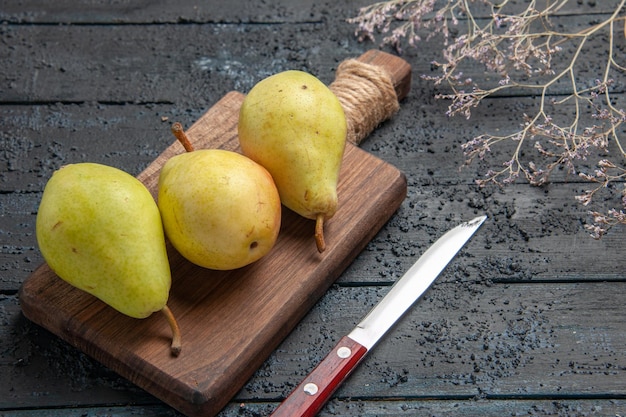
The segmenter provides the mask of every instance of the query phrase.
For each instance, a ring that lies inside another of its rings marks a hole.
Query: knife
[[[274,417],[312,417],[316,415],[343,381],[348,377],[365,356],[383,336],[404,314],[430,286],[441,272],[488,217],[480,216],[455,227],[439,238],[391,288],[385,296],[348,335],[342,337],[333,349],[280,405],[275,410],[270,416]]]

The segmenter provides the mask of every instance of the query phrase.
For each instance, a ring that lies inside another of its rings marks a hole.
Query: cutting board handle
[[[343,61],[337,69],[336,78],[329,87],[338,98],[345,112],[348,125],[347,140],[357,146],[381,123],[393,116],[399,110],[399,102],[408,94],[411,84],[411,66],[404,60],[394,55],[379,50],[369,50],[358,58]]]

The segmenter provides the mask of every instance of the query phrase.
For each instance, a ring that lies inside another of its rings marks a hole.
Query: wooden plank
[[[537,97],[497,97],[486,99],[473,110],[469,120],[462,117],[450,117],[445,114],[451,101],[434,99],[427,88],[421,91],[415,91],[405,100],[403,109],[389,122],[383,125],[361,144],[362,148],[393,164],[403,171],[412,173],[409,177],[416,187],[464,184],[475,184],[476,179],[483,179],[490,168],[497,171],[503,169],[506,162],[510,161],[519,145],[519,160],[527,166],[529,162],[534,162],[538,169],[544,169],[556,159],[544,156],[535,147],[536,142],[559,155],[559,149],[547,138],[538,136],[528,136],[523,144],[511,139],[492,145],[482,160],[478,157],[468,166],[462,145],[481,135],[505,136],[517,133],[523,129],[524,115],[536,115],[540,110],[540,103]],[[609,141],[608,151],[590,148],[586,159],[573,160],[577,173],[572,173],[563,167],[555,168],[549,182],[554,184],[582,182],[578,172],[593,174],[597,168],[597,162],[602,159],[610,158],[619,163],[621,152],[615,141]],[[559,126],[570,126],[574,121],[575,107],[570,105],[552,106],[548,97],[544,109]],[[592,117],[593,113],[590,108],[580,112],[579,127],[593,126],[598,123]],[[516,184],[529,184],[522,172]],[[624,93],[615,93],[619,100],[623,99]],[[552,188],[547,186],[542,189]]]
[[[623,399],[626,393],[623,381],[626,364],[626,352],[621,348],[626,342],[626,333],[620,314],[626,282],[510,284],[437,282],[425,296],[371,353],[335,396],[340,399],[358,398],[442,400],[480,398],[491,400],[513,399],[524,400],[578,398]],[[0,363],[0,386],[7,390],[0,397],[0,408],[15,408],[26,405],[45,408],[66,404],[69,398],[77,406],[106,406],[109,402],[151,404],[151,399],[51,335],[22,322],[22,335],[17,344],[11,341],[15,334],[0,334],[0,346],[6,355]],[[290,392],[293,387],[327,352],[341,335],[348,330],[388,291],[388,287],[364,286],[333,286],[235,396],[232,403],[276,401]],[[16,299],[3,298],[0,305],[6,321],[21,321]],[[478,242],[471,240],[467,251],[473,252]],[[20,358],[24,359],[20,368],[11,365]]]
[[[290,25],[251,25],[246,27],[246,42],[239,42],[242,36],[238,25],[78,25],[10,26],[3,40],[6,45],[0,64],[0,71],[5,75],[0,81],[1,100],[11,102],[78,102],[93,101],[123,103],[173,103],[190,108],[207,107],[231,90],[246,92],[262,77],[287,69],[303,67],[326,82],[331,81],[327,72],[345,58],[357,56],[372,45],[359,43],[354,36],[354,26],[346,24],[322,23],[298,27],[297,31]],[[440,39],[423,43],[418,49],[406,49],[402,56],[412,64],[416,77],[436,74],[430,62],[442,60]],[[603,78],[607,43],[603,36],[589,41],[584,53],[585,63],[583,83]],[[599,18],[593,15],[575,15],[554,19],[554,25],[581,30]],[[485,80],[485,67],[471,62],[463,70],[464,76],[481,82]],[[416,96],[430,99],[434,94],[433,86],[424,81],[413,87],[420,91]],[[305,54],[293,62],[293,53],[283,39],[292,39]],[[552,58],[555,71],[563,68],[569,55],[563,54]],[[569,90],[570,84],[565,80],[554,85],[551,94],[559,94]],[[536,96],[536,91],[506,91],[503,95]],[[273,49],[270,56],[260,58],[256,51]],[[342,47],[337,49],[337,39],[342,39]],[[623,84],[614,89],[623,92]]]
[[[456,267],[450,269],[440,279],[453,282],[478,279],[482,281],[531,281],[554,280],[572,281],[603,280],[623,280],[624,275],[619,263],[622,237],[625,228],[618,226],[600,240],[594,240],[584,226],[590,219],[587,214],[588,209],[575,201],[574,196],[583,192],[587,184],[557,184],[541,188],[520,184],[500,189],[482,189],[470,186],[446,186],[436,185],[425,187],[410,186],[408,197],[381,234],[373,239],[340,282],[370,282],[393,281],[409,268],[415,255],[421,253],[444,231],[457,222],[485,213],[489,216],[475,240],[481,244],[475,248],[475,257],[465,259]],[[615,200],[600,201],[596,208],[606,211]],[[608,262],[597,262],[599,255]]]
[[[473,395],[489,398],[508,397],[527,398],[576,397],[623,398],[626,389],[623,383],[626,366],[626,352],[621,348],[626,342],[623,319],[616,312],[621,311],[621,295],[626,288],[626,282],[608,283],[486,285],[445,283],[436,285],[425,296],[374,350],[337,394],[341,398],[359,397],[404,398]],[[282,385],[275,381],[268,396],[278,393],[285,395],[332,345],[337,337],[353,326],[370,307],[363,292],[370,291],[379,294],[373,302],[386,293],[387,289],[360,289],[360,294],[351,289],[333,289],[355,299],[354,306],[341,308],[341,321],[327,307],[335,300],[322,300],[306,330],[320,339],[315,343],[290,339],[296,344],[286,349],[279,348],[264,370],[279,379],[280,369],[294,368],[302,370],[294,374],[285,373]],[[472,251],[473,240],[467,250]]]
[[[29,199],[31,193],[41,192],[52,173],[66,163],[89,161],[115,166],[137,176],[172,142],[169,119],[175,118],[191,124],[192,117],[199,118],[207,109],[199,109],[188,113],[169,104],[159,105],[102,105],[94,102],[78,105],[57,103],[46,105],[0,105],[3,133],[0,137],[0,147],[4,153],[0,163],[0,193],[16,192],[21,198],[14,199],[11,205],[27,202],[21,210],[34,214],[36,207]],[[9,211],[9,206],[3,204],[0,209]]]
[[[188,126],[207,110],[199,107],[189,113],[172,104],[136,105],[104,105],[96,103],[77,105],[56,103],[49,105],[0,105],[0,114],[6,134],[0,137],[0,145],[4,148],[6,156],[0,162],[0,192],[33,192],[42,191],[47,178],[64,163],[89,160],[117,166],[137,175],[171,143],[170,120],[179,120]],[[538,108],[534,98],[501,98],[487,101],[477,108],[472,119],[450,118],[445,115],[447,101],[424,100],[409,96],[402,103],[403,109],[382,125],[361,143],[361,148],[410,174],[410,180],[418,187],[473,184],[475,179],[483,178],[488,166],[478,161],[469,166],[464,166],[465,160],[461,146],[472,138],[484,134],[511,134],[518,130],[524,113],[530,114]],[[518,142],[511,141],[494,146],[485,159],[493,167],[498,167],[511,158]],[[539,166],[548,162],[534,148],[534,139],[529,139],[524,147],[523,161],[533,161]],[[606,156],[602,151],[589,156],[587,161],[579,161],[581,170],[592,173],[598,159]],[[579,179],[558,169],[552,178],[553,183],[575,182]],[[568,116],[570,109],[565,108],[552,114],[555,118]],[[617,155],[619,150],[611,143],[611,152]],[[616,100],[625,99],[624,94],[615,94]],[[499,111],[494,113],[493,105],[498,105]],[[518,184],[528,184],[522,177]]]
[[[329,417],[339,415],[352,415],[356,412],[360,417],[405,416],[428,415],[439,416],[456,415],[461,411],[465,414],[485,417],[520,416],[538,416],[545,417],[602,415],[609,416],[620,416],[626,407],[626,401],[619,399],[588,399],[582,400],[568,399],[548,400],[544,399],[528,400],[487,400],[483,399],[461,400],[457,399],[445,400],[426,399],[422,400],[406,399],[391,401],[371,401],[360,399],[350,399],[342,401],[332,401],[319,413],[317,417]],[[137,408],[121,406],[58,409],[17,410],[11,412],[10,417],[36,417],[44,414],[49,417],[77,417],[111,415],[118,417],[129,417],[137,415]],[[269,415],[278,403],[246,403],[231,403],[218,415],[222,417],[261,416]],[[177,417],[179,414],[162,406],[141,406],[141,415],[145,417]]]
[[[147,24],[170,23],[218,23],[222,24],[233,23],[239,24],[270,23],[304,23],[319,22],[345,9],[344,5],[331,2],[321,6],[314,0],[278,0],[270,2],[240,2],[236,8],[227,0],[212,0],[210,5],[187,0],[174,3],[163,1],[153,1],[145,0],[135,1],[131,4],[107,1],[84,4],[79,7],[70,0],[62,0],[51,3],[39,0],[28,0],[24,2],[6,0],[0,12],[0,19],[14,23],[72,23],[89,24],[108,23],[123,24],[136,23]],[[370,4],[368,0],[351,1],[350,8],[356,13],[358,8]]]
[[[0,12],[0,19],[13,23],[79,23],[83,24],[104,23],[177,23],[184,22],[207,23],[295,23],[318,22],[345,10],[345,6],[338,7],[336,2],[325,3],[322,8],[315,0],[275,0],[271,2],[243,2],[237,7],[232,7],[232,3],[225,0],[213,0],[210,5],[203,5],[191,0],[184,0],[174,3],[150,1],[135,1],[131,4],[120,2],[93,2],[76,7],[75,3],[70,0],[58,0],[52,3],[42,0],[6,0]],[[604,0],[595,3],[590,7],[579,2],[569,2],[556,14],[594,14],[609,13],[614,10],[618,0]],[[359,8],[373,4],[370,0],[352,0],[348,9],[355,17]],[[485,7],[477,16],[489,16],[490,10]],[[506,11],[514,10],[507,5]],[[513,3],[513,8],[520,7]],[[476,4],[471,7],[481,6]]]
[[[94,101],[105,103],[148,103],[175,104],[181,109],[207,109],[229,91],[247,92],[262,78],[287,69],[304,69],[317,76],[325,83],[330,83],[333,77],[331,70],[342,60],[359,56],[366,48],[354,38],[352,28],[343,25],[340,32],[333,30],[319,32],[318,25],[298,26],[296,31],[292,25],[252,25],[246,28],[245,43],[239,25],[119,25],[72,26],[56,25],[28,26],[10,26],[4,38],[0,70],[4,75],[0,81],[0,101],[13,103],[62,102],[80,103]],[[293,60],[293,51],[283,41],[291,37],[300,49],[309,51],[303,61]],[[260,57],[258,50],[268,51],[268,45],[277,45],[267,57]],[[347,39],[346,47],[336,48],[337,36]]]
[[[478,279],[482,281],[570,281],[623,280],[623,271],[620,262],[596,262],[600,253],[606,259],[620,259],[622,250],[621,239],[624,227],[617,227],[600,240],[593,240],[583,225],[591,220],[587,214],[587,208],[574,201],[574,197],[585,189],[587,185],[563,183],[541,188],[520,184],[507,187],[501,190],[487,189],[481,190],[474,186],[459,184],[419,186],[410,183],[408,197],[384,228],[384,232],[376,235],[356,258],[348,271],[340,277],[338,282],[349,285],[367,282],[372,284],[391,282],[401,275],[411,264],[415,255],[421,253],[437,238],[438,234],[466,218],[487,212],[489,219],[476,239],[480,243],[473,258],[462,258],[462,262],[447,271],[439,280],[463,282]],[[33,232],[37,207],[40,197],[40,193],[23,193],[17,197],[0,193],[0,264],[4,266],[0,279],[0,291],[15,291],[42,261]],[[607,200],[595,208],[606,210],[617,201]],[[413,176],[417,168],[410,168],[406,172]]]
[[[319,413],[318,417],[357,415],[361,417],[378,417],[415,416],[419,415],[440,416],[466,415],[488,417],[517,416],[540,416],[544,417],[565,415],[572,416],[594,415],[600,412],[604,415],[620,416],[626,405],[626,401],[619,399],[601,399],[579,400],[569,399],[547,400],[543,399],[521,400],[487,400],[479,398],[465,400],[453,399],[449,400],[425,399],[421,400],[409,398],[384,401],[371,401],[359,399],[346,399],[342,401],[332,401]],[[267,411],[275,408],[275,404],[260,404],[240,403],[230,405],[222,417],[237,416],[247,411],[254,415],[269,415]]]

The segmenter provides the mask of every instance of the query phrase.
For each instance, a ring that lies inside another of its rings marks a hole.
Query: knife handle
[[[298,386],[272,413],[270,417],[312,417],[316,415],[343,381],[349,376],[351,372],[360,362],[367,352],[365,347],[345,335],[333,349]]]

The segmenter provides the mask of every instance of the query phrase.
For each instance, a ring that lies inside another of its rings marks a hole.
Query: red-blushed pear
[[[329,88],[314,76],[306,72],[290,70],[279,73],[262,80],[253,87],[246,97],[241,108],[238,126],[239,141],[244,154],[265,167],[273,177],[284,205],[304,217],[316,220],[315,234],[318,251],[322,252],[325,248],[323,228],[324,221],[334,215],[338,206],[337,184],[346,141],[347,125],[343,109],[339,101]]]
[[[279,194],[271,176],[265,168],[243,155],[231,151],[216,149],[204,149],[194,150],[179,123],[174,123],[172,130],[188,151],[170,158],[160,172],[158,190],[158,203],[167,237],[182,256],[193,263],[206,268],[218,270],[228,270],[240,268],[256,261],[270,252],[276,242],[281,222],[281,207]]]
[[[146,318],[156,311],[163,311],[173,331],[171,351],[176,357],[181,351],[180,330],[167,304],[171,283],[171,275],[161,218],[155,201],[145,185],[129,174],[114,167],[93,163],[78,163],[64,166],[52,175],[45,187],[36,218],[36,236],[41,253],[51,269],[61,278],[70,284],[98,298],[118,311],[133,318]]]

